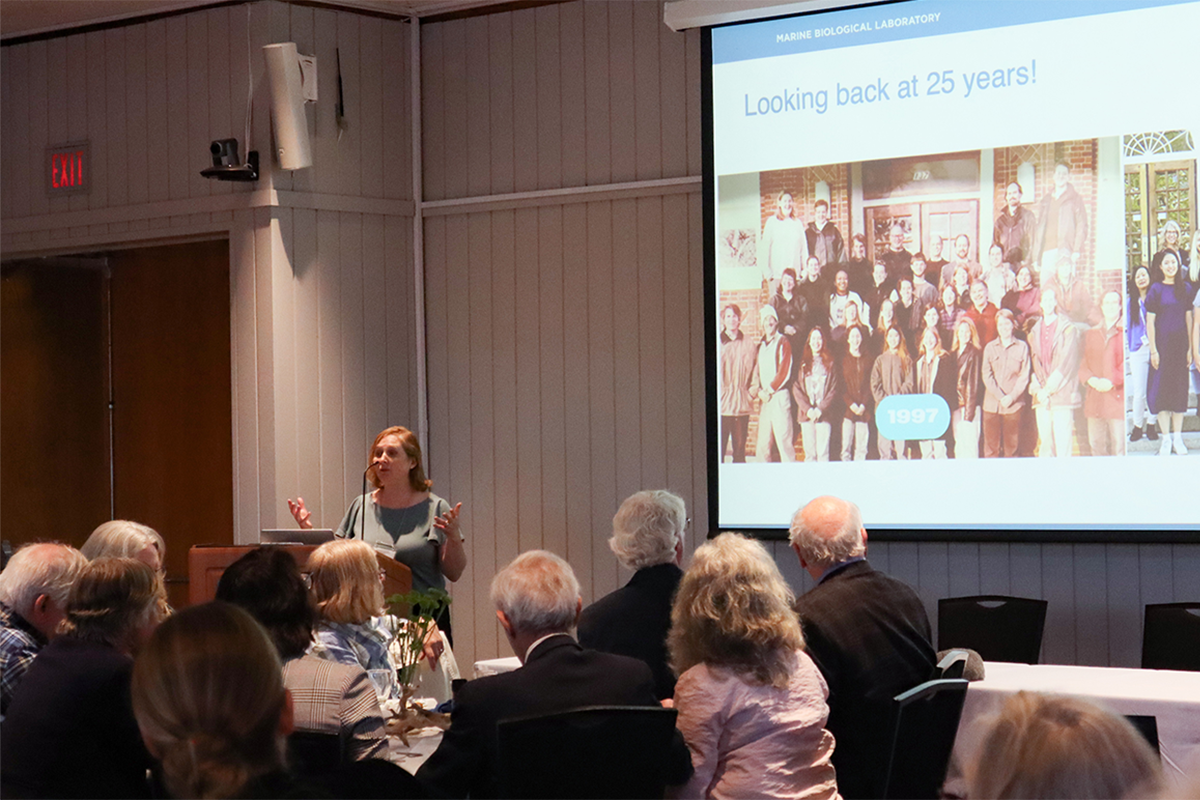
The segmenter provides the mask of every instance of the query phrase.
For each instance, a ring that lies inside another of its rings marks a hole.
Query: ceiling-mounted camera
[[[213,166],[200,171],[202,176],[224,181],[256,181],[259,176],[259,160],[257,151],[249,151],[245,165],[241,163],[238,152],[238,141],[234,138],[213,141],[210,146]]]

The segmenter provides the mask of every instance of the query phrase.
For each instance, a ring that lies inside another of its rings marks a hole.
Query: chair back
[[[967,649],[957,648],[939,652],[939,660],[936,667],[935,679],[956,679],[963,678],[969,654]]]
[[[1194,671],[1200,671],[1200,601],[1145,605],[1142,659],[1142,668]]]
[[[943,598],[938,603],[938,645],[939,649],[968,648],[976,651],[984,661],[995,661],[1034,664],[1038,663],[1048,602],[1043,600],[996,595]]]
[[[502,796],[513,798],[662,798],[665,791],[670,748],[675,728],[676,710],[654,707],[595,706],[535,717],[503,721],[497,724],[499,774]]]
[[[894,698],[894,721],[888,768],[883,798],[935,799],[939,798],[955,740],[968,685],[965,679],[940,679],[926,682]]]
[[[1138,731],[1150,746],[1154,753],[1161,761],[1161,753],[1157,723],[1157,718],[1152,715],[1125,715],[1125,719]]]
[[[343,756],[340,740],[338,734],[296,730],[289,734],[287,741],[288,757],[289,763],[298,774],[307,775],[321,773],[336,769],[341,766]]]

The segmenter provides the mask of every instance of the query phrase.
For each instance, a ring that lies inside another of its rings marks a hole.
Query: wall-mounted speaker
[[[287,42],[263,46],[271,94],[271,116],[273,124],[277,158],[282,169],[291,170],[306,168],[312,165],[311,145],[304,106],[300,60],[295,43]]]

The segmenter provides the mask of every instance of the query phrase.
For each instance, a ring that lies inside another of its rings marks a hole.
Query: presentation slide
[[[1165,0],[913,0],[713,28],[710,33],[712,181],[716,334],[709,351],[717,365],[711,400],[718,528],[750,531],[786,528],[795,509],[814,496],[831,493],[857,500],[872,527],[920,531],[1194,531],[1200,528],[1200,297],[1196,157],[1200,130],[1199,59],[1185,32],[1200,30],[1200,3]]]

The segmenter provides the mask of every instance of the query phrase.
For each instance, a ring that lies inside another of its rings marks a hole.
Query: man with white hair
[[[12,557],[0,577],[0,715],[6,714],[13,693],[38,653],[56,634],[58,625],[64,617],[68,593],[86,560],[78,550],[59,543],[34,543],[20,548]]]
[[[449,727],[436,751],[416,774],[433,797],[499,797],[496,726],[499,721],[554,713],[594,705],[658,706],[650,668],[636,659],[584,649],[572,635],[583,606],[578,582],[568,562],[549,552],[537,550],[522,554],[495,575],[490,595],[500,624],[522,667],[512,672],[480,678],[465,684],[457,693]],[[668,771],[671,783],[683,783],[691,774],[691,764],[681,739],[676,749],[687,764],[672,764]],[[546,769],[562,769],[570,766],[546,764]]]
[[[796,603],[808,651],[829,684],[829,718],[826,726],[837,742],[833,757],[840,794],[849,800],[883,797],[891,729],[892,697],[932,678],[936,661],[929,620],[921,601],[909,586],[871,568],[866,559],[867,532],[856,504],[829,496],[816,498],[793,515],[789,538],[802,566],[818,584]]]
[[[685,504],[681,498],[666,490],[636,492],[623,502],[613,519],[613,534],[608,544],[623,567],[636,571],[627,584],[596,601],[582,612],[578,632],[580,644],[588,648],[637,658],[647,663],[655,676],[656,694],[660,700],[674,696],[675,677],[668,664],[666,638],[669,631],[673,597],[682,577],[683,535],[687,522]]]

